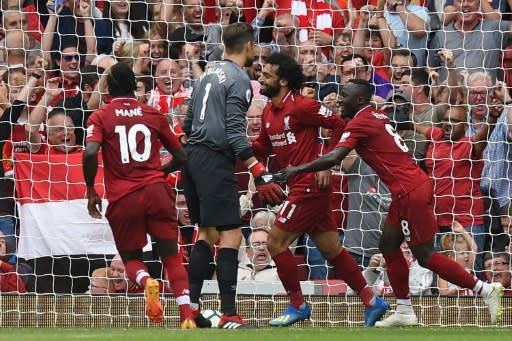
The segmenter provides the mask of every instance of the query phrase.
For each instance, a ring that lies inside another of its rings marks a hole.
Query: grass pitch
[[[106,329],[71,329],[49,328],[1,328],[0,333],[0,340],[19,341],[57,341],[66,340],[102,341],[109,340],[132,341],[165,341],[169,340],[226,341],[259,341],[284,340],[288,341],[301,340],[310,340],[348,341],[352,340],[363,341],[367,340],[386,341],[409,340],[456,341],[473,340],[477,341],[498,340],[509,340],[512,334],[512,329],[442,328],[409,328],[399,329],[327,328],[309,328],[305,329],[295,328],[264,328],[249,330],[220,330],[216,329],[187,331],[160,328]]]

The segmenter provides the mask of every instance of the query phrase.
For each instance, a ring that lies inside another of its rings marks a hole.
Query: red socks
[[[297,267],[296,263],[294,259],[293,255],[289,249],[273,257],[273,259],[277,267],[277,271],[282,283],[290,298],[290,304],[299,309],[304,302],[304,298],[301,290]]]
[[[341,252],[337,256],[332,259],[328,260],[340,274],[342,279],[356,292],[362,300],[364,305],[367,307],[373,306],[375,295],[371,288],[367,287],[367,283],[362,274],[357,264],[351,255],[343,248]]]
[[[163,257],[162,262],[167,274],[173,292],[180,311],[180,316],[182,321],[188,318],[193,318],[192,312],[190,306],[190,301],[188,285],[188,276],[179,256],[178,255]]]
[[[125,271],[128,279],[132,282],[143,288],[145,287],[146,282],[150,277],[146,266],[143,261],[134,259],[132,259],[125,262],[124,261]]]
[[[466,271],[461,265],[447,257],[437,252],[435,252],[427,263],[427,268],[438,274],[442,278],[446,280],[451,283],[463,288],[473,289],[475,286],[478,280]]]
[[[386,263],[386,269],[394,294],[397,299],[409,299],[409,267],[406,260],[403,255],[402,251],[400,249],[389,255],[384,255]]]

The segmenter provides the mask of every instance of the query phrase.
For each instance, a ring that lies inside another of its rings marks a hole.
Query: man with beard
[[[341,275],[342,279],[360,296],[366,308],[365,315],[365,326],[371,327],[379,320],[389,307],[388,303],[375,295],[364,279],[355,261],[340,244],[337,229],[330,207],[332,196],[330,170],[323,172],[299,176],[288,182],[290,192],[271,228],[267,243],[268,249],[276,265],[280,279],[290,298],[290,305],[279,317],[270,321],[270,326],[288,326],[300,321],[309,319],[311,315],[310,306],[305,302],[301,289],[296,265],[289,247],[292,242],[303,233],[307,232],[321,253],[335,268]],[[291,165],[298,166],[316,159],[322,147],[317,138],[320,127],[333,130],[327,147],[323,147],[328,151],[332,149],[341,136],[345,123],[335,115],[325,116],[319,113],[321,103],[298,94],[305,78],[301,67],[294,59],[283,53],[275,53],[269,57],[260,77],[261,93],[271,99],[263,111],[262,128],[257,140],[253,142],[253,150],[258,157],[265,157],[275,153],[277,162],[281,168]]]
[[[340,93],[341,111],[349,119],[340,141],[332,151],[316,160],[302,165],[289,167],[282,172],[290,182],[297,181],[302,173],[315,172],[328,169],[338,164],[354,149],[367,164],[372,168],[391,192],[392,202],[383,228],[379,246],[387,265],[387,273],[397,301],[397,308],[395,313],[384,320],[376,323],[376,327],[393,327],[414,325],[418,323],[409,295],[409,269],[400,247],[404,239],[421,266],[436,272],[440,277],[462,288],[468,288],[481,295],[488,306],[492,325],[501,319],[501,298],[503,294],[503,288],[499,283],[487,284],[475,278],[456,262],[434,250],[433,239],[438,227],[433,210],[432,185],[428,177],[411,158],[407,147],[391,125],[387,114],[375,108],[371,103],[372,85],[366,81],[352,78],[343,88]]]
[[[183,170],[183,184],[192,223],[197,223],[200,229],[199,237],[190,255],[189,272],[191,301],[196,323],[200,327],[210,327],[211,323],[199,314],[199,300],[203,283],[212,276],[210,264],[213,260],[212,247],[219,239],[219,249],[217,255],[216,269],[220,295],[222,316],[218,328],[235,329],[252,327],[237,314],[235,301],[236,295],[238,260],[238,252],[242,237],[239,198],[234,170],[235,161],[237,157],[243,162],[255,178],[255,184],[260,196],[266,201],[272,204],[279,204],[282,200],[283,192],[264,165],[255,158],[246,134],[246,113],[251,103],[253,94],[249,78],[243,67],[252,66],[254,40],[252,26],[242,23],[228,25],[224,30],[225,60],[211,65],[195,86],[183,129],[188,138],[186,149],[189,159]]]

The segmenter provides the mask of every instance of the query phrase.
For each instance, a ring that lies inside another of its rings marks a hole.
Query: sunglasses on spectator
[[[62,57],[64,61],[69,62],[71,62],[73,60],[79,61],[80,58],[79,55],[65,55]]]

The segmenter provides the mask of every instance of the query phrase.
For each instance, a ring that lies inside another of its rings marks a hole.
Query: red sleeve
[[[336,146],[336,147],[341,148],[346,148],[351,150],[355,148],[358,144],[360,140],[366,139],[369,135],[369,131],[363,121],[357,117],[351,120],[346,126],[344,131],[341,136],[341,138]]]
[[[306,125],[326,128],[334,130],[339,129],[343,129],[344,125],[344,121],[343,121],[335,115],[333,115],[326,117],[320,113],[321,104],[315,100],[303,98],[302,103],[301,101],[300,106],[303,110],[296,113],[298,115],[297,120],[303,124]]]
[[[261,4],[259,1],[255,0],[244,0],[243,3],[243,12],[245,20],[246,23],[251,24],[255,17],[256,17]]]
[[[216,0],[205,0],[204,3],[206,10],[205,8],[204,19],[204,24],[215,23],[217,20],[217,4]]]
[[[430,127],[427,131],[425,136],[427,140],[437,141],[441,141],[443,138],[443,133],[441,128],[434,127]]]
[[[158,114],[154,116],[159,120],[159,138],[165,148],[171,153],[178,149],[182,147],[177,137],[172,132],[168,122],[164,116]]]
[[[14,292],[25,293],[26,291],[24,284],[20,277],[16,274],[14,266],[6,262],[2,262],[2,264],[0,267],[0,292]]]
[[[95,111],[89,118],[87,122],[87,129],[86,142],[97,142],[101,144],[103,141],[103,128],[102,123],[100,117],[100,113],[102,109]]]

